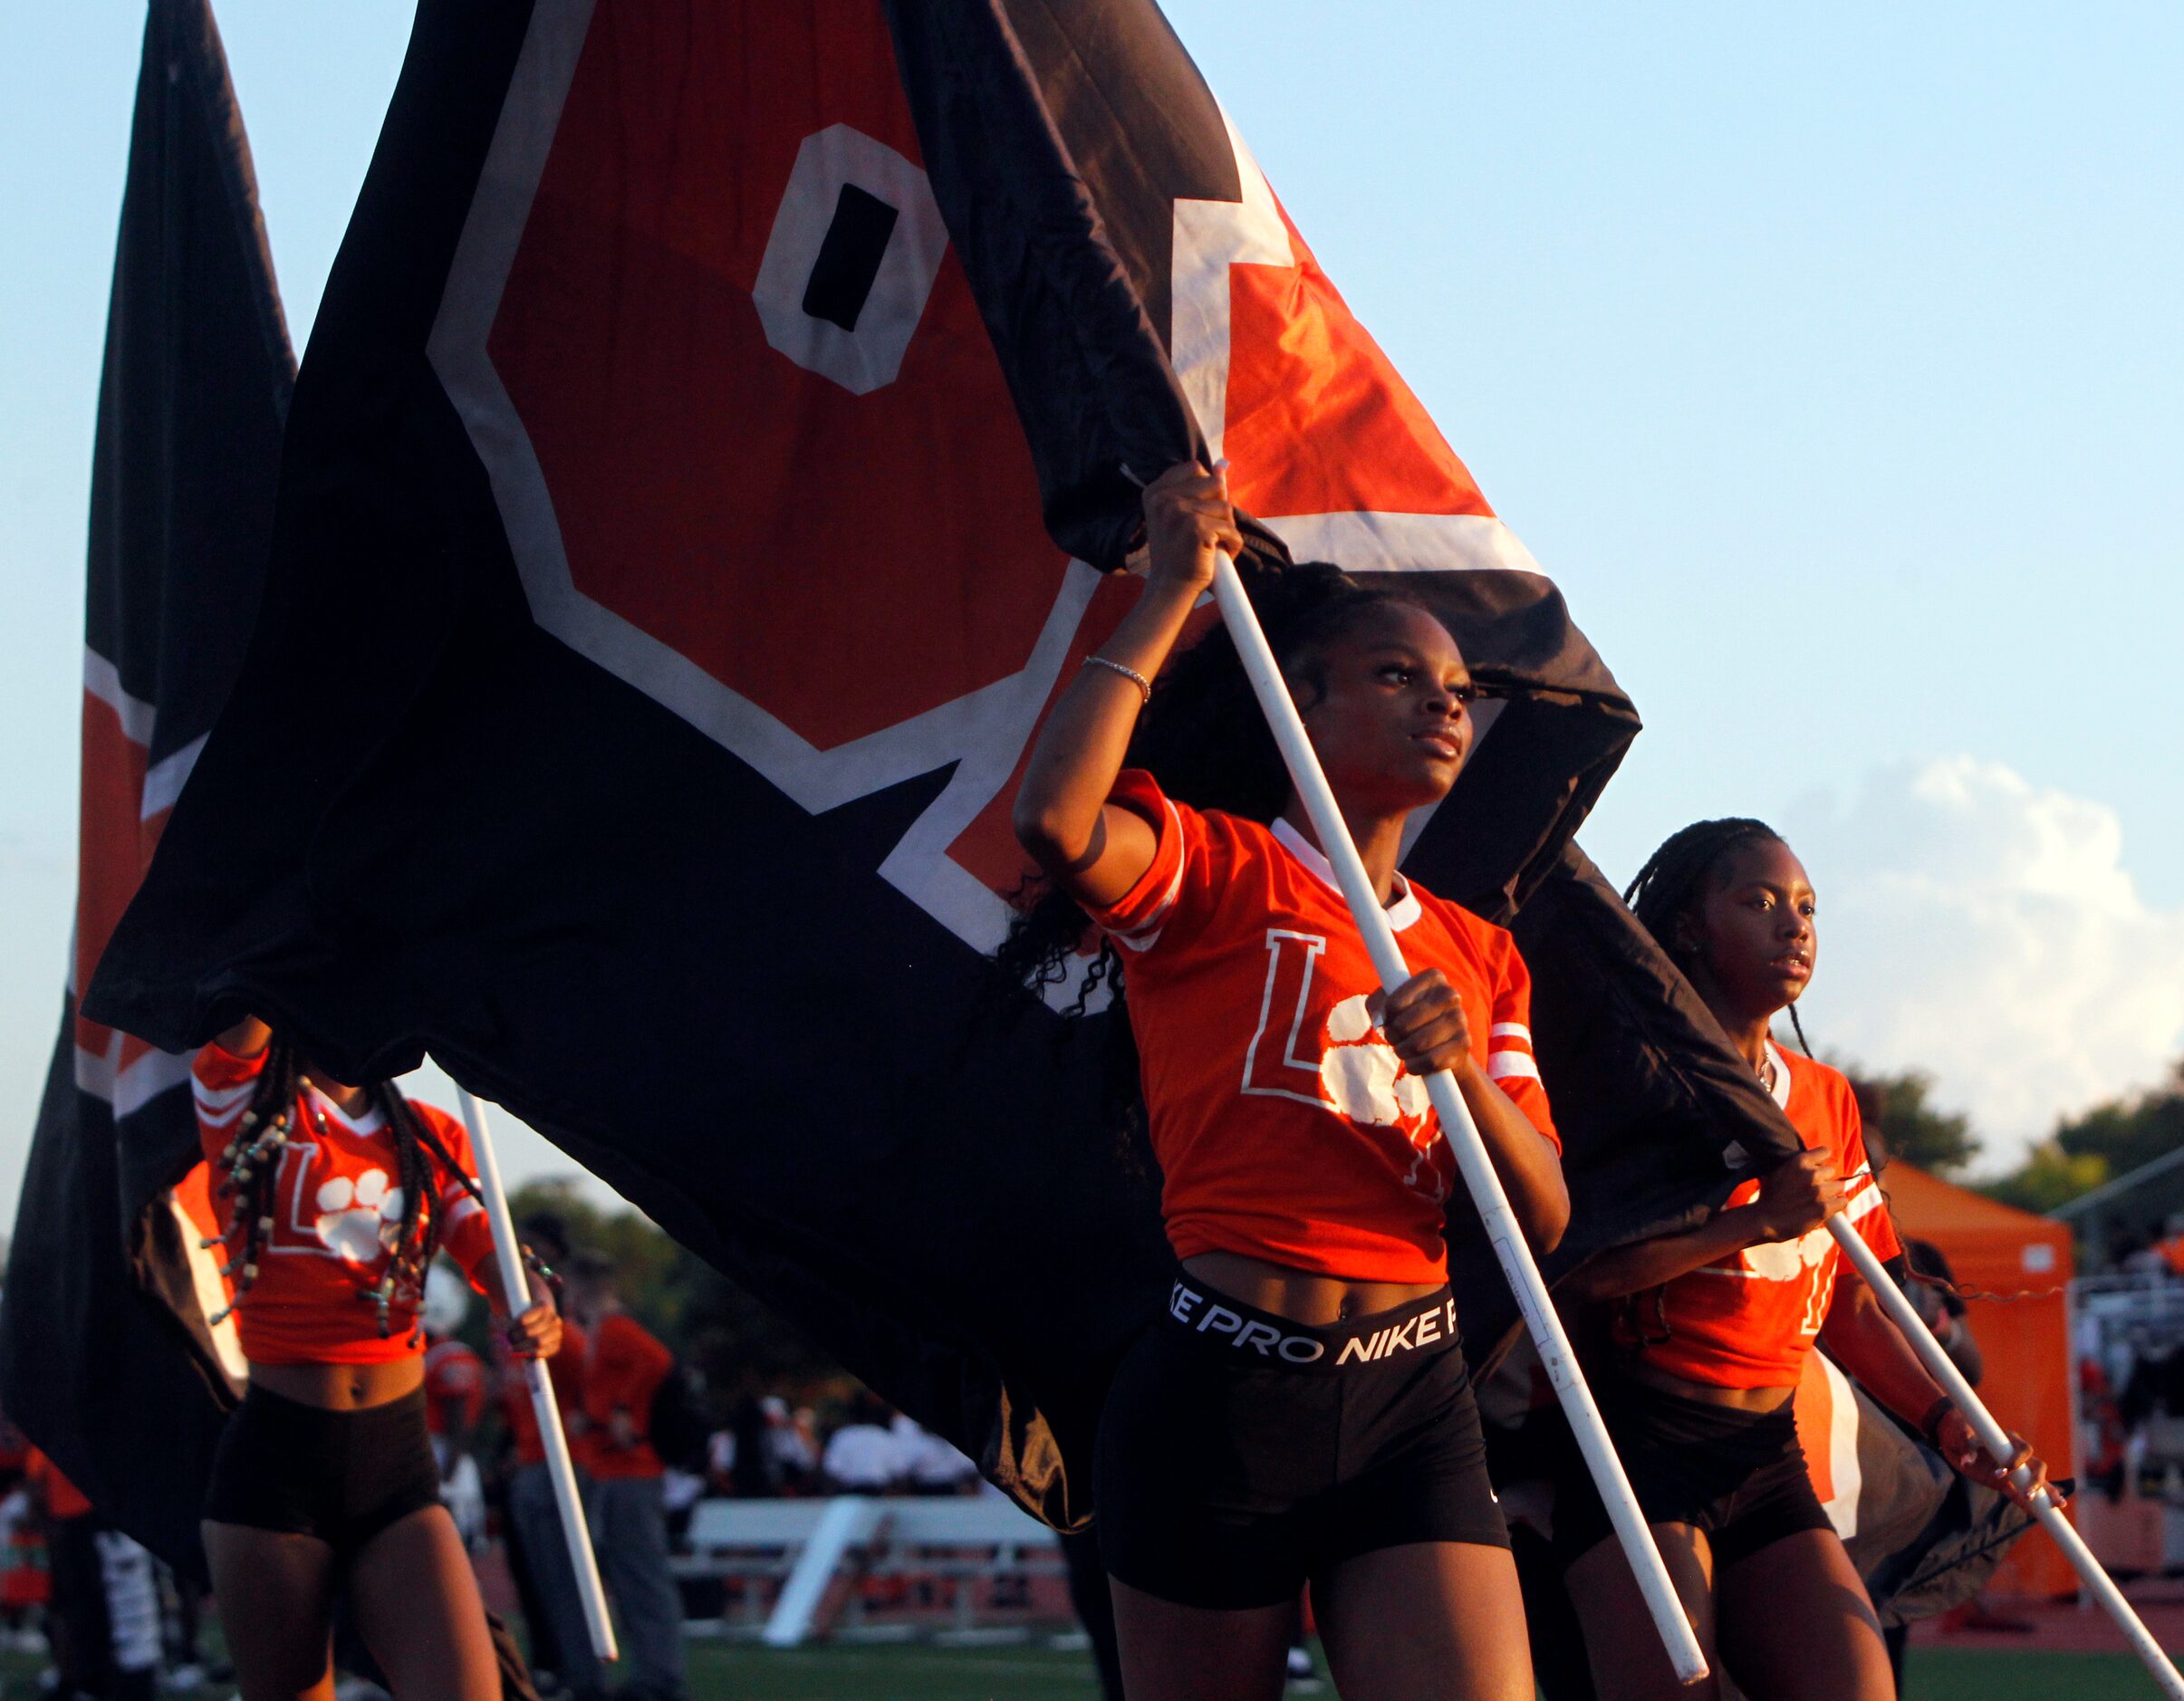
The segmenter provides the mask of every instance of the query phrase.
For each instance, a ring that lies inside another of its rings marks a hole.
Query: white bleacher
[[[714,1620],[692,1619],[685,1624],[690,1633],[757,1636],[764,1628],[776,1588],[786,1581],[813,1537],[828,1504],[821,1499],[705,1499],[695,1505],[686,1538],[691,1552],[673,1556],[670,1563],[678,1577],[706,1577],[740,1585],[740,1600],[728,1602],[728,1615]]]
[[[880,1541],[866,1569],[868,1574],[952,1580],[954,1629],[958,1635],[973,1629],[977,1608],[975,1584],[984,1580],[1065,1574],[1055,1533],[1006,1500],[983,1494],[977,1497],[924,1498],[886,1501]]]
[[[692,1634],[761,1635],[770,1645],[795,1646],[820,1629],[823,1607],[833,1599],[845,1617],[841,1630],[854,1635],[863,1614],[861,1591],[832,1588],[837,1580],[894,1577],[942,1581],[951,1596],[953,1629],[957,1635],[974,1630],[981,1581],[1061,1575],[1064,1568],[1055,1533],[1005,1500],[992,1496],[895,1499],[850,1495],[826,1500],[709,1499],[695,1506],[687,1538],[691,1551],[673,1561],[678,1576],[712,1578],[740,1586],[740,1599],[722,1619],[689,1622]]]

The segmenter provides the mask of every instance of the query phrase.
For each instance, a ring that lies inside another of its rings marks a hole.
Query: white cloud
[[[1806,865],[1821,898],[1821,954],[1814,985],[1800,1007],[1814,1046],[1880,1068],[1929,1071],[1943,1106],[1968,1112],[1984,1144],[1980,1170],[2007,1168],[2063,1115],[2160,1080],[2184,1045],[2184,910],[2150,908],[2124,865],[2121,827],[2114,811],[2097,802],[2034,786],[2003,764],[1957,757],[1875,771],[1846,807],[1824,797],[1806,800],[1778,822]]]

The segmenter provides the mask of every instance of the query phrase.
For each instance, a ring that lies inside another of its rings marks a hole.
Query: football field
[[[693,1701],[1096,1701],[1099,1693],[1088,1657],[1031,1646],[971,1648],[902,1646],[826,1647],[778,1651],[744,1645],[695,1644],[691,1667]],[[2136,1661],[2121,1655],[1979,1652],[1914,1648],[1907,1677],[1907,1701],[2124,1701],[2158,1693]],[[1317,1693],[1333,1697],[1331,1684]]]
[[[1098,1701],[1099,1690],[1087,1656],[1031,1645],[952,1648],[927,1644],[826,1646],[780,1651],[746,1644],[696,1642],[690,1649],[691,1701]],[[2136,1662],[2123,1655],[1913,1649],[1907,1689],[1909,1701],[2147,1701],[2157,1693]],[[0,1701],[42,1701],[44,1659],[11,1650],[0,1655]],[[162,1701],[229,1701],[233,1685],[207,1685],[187,1692],[162,1687]],[[1333,1685],[1323,1684],[1315,1693],[1333,1701]]]

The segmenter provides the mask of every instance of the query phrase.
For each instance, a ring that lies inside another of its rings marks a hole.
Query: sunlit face
[[[1322,646],[1318,681],[1295,681],[1305,724],[1331,783],[1346,808],[1396,814],[1438,802],[1453,785],[1472,744],[1473,727],[1467,706],[1475,691],[1470,672],[1452,636],[1431,614],[1411,604],[1390,602],[1363,611],[1352,629]]]
[[[1708,1002],[1727,1016],[1767,1017],[1795,1001],[1809,984],[1816,963],[1816,898],[1804,867],[1789,848],[1779,841],[1763,840],[1738,846],[1706,880],[1691,908],[1677,921],[1679,958]]]

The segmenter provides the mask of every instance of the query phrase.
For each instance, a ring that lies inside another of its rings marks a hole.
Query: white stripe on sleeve
[[[1499,1081],[1510,1077],[1521,1077],[1540,1080],[1540,1072],[1535,1059],[1527,1052],[1510,1051],[1497,1051],[1490,1053],[1487,1060],[1487,1073],[1490,1080]]]
[[[1186,868],[1186,859],[1181,853],[1181,825],[1172,802],[1167,804],[1169,831],[1179,849],[1177,866],[1174,874],[1151,914],[1136,927],[1127,929],[1108,929],[1111,937],[1128,949],[1141,953],[1157,944],[1164,928],[1165,919],[1176,902]]]
[[[460,1192],[451,1188],[443,1192],[443,1203],[447,1206],[447,1227],[453,1228],[472,1216],[481,1214],[482,1210],[476,1200],[465,1192]]]
[[[227,1088],[212,1088],[193,1074],[192,1079],[193,1096],[199,1105],[208,1110],[224,1110],[250,1096],[258,1083],[255,1077]]]
[[[207,1127],[224,1129],[237,1120],[249,1103],[259,1083],[255,1078],[225,1089],[211,1089],[192,1073],[191,1080],[193,1099],[199,1117]]]

